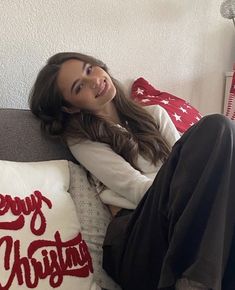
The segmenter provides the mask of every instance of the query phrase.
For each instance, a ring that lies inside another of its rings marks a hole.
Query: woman
[[[220,115],[213,115],[205,117],[189,130],[180,138],[173,124],[165,111],[159,106],[143,108],[126,98],[117,81],[111,77],[105,64],[89,56],[76,53],[60,53],[51,57],[38,75],[30,97],[30,109],[41,121],[42,128],[51,136],[62,137],[67,143],[73,155],[88,170],[90,179],[94,182],[103,202],[109,206],[114,218],[108,227],[104,244],[103,267],[121,286],[124,290],[176,289],[235,289],[235,282],[232,273],[232,266],[235,259],[234,217],[235,199],[232,181],[235,176],[235,151],[234,147],[235,127],[232,122]]]

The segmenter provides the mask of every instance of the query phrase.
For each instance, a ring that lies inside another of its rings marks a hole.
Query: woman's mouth
[[[104,95],[106,92],[108,88],[108,84],[106,80],[104,80],[104,81],[101,85],[99,89],[98,94],[97,93],[96,98]]]

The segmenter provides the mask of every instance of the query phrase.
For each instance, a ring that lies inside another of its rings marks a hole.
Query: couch
[[[65,159],[70,160],[76,162],[66,146],[57,140],[52,140],[45,137],[42,133],[40,129],[40,125],[38,121],[32,114],[29,110],[13,109],[0,109],[0,135],[1,139],[0,146],[0,160],[19,161],[23,162],[40,161],[56,159]]]

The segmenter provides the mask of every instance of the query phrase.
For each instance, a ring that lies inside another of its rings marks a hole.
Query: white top
[[[104,143],[87,140],[74,145],[69,146],[74,157],[96,178],[104,184],[106,188],[100,192],[100,198],[105,204],[117,206],[122,208],[133,209],[136,207],[145,193],[151,185],[157,173],[162,165],[162,161],[158,161],[156,166],[139,155],[138,160],[138,166],[142,171],[142,173],[134,168],[122,157],[113,151],[110,146]],[[163,108],[157,105],[144,107],[154,118],[159,126],[159,131],[171,148],[180,136],[168,114]]]

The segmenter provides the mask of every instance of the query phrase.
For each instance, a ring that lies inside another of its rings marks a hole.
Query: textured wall
[[[132,81],[139,76],[144,76],[156,86],[162,90],[166,90],[184,98],[200,109],[203,113],[220,112],[222,107],[224,84],[224,73],[230,70],[235,59],[235,31],[230,21],[222,18],[219,12],[220,0],[99,0],[16,0],[0,0],[0,7],[1,18],[0,25],[0,107],[7,107],[26,108],[28,93],[38,71],[48,57],[57,52],[74,50],[91,54],[105,61],[111,69],[112,74],[124,83],[125,87],[129,88]]]

